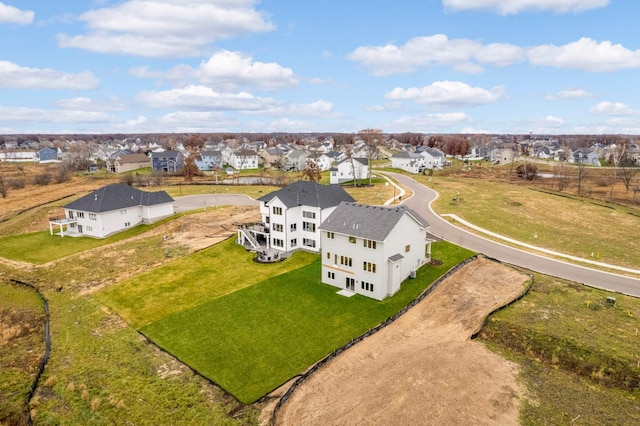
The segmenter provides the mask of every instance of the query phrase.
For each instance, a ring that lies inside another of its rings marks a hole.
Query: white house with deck
[[[391,157],[391,167],[401,169],[413,174],[419,173],[423,171],[425,167],[425,158],[420,154],[412,152],[402,152],[396,153]]]
[[[298,249],[303,249],[318,253],[320,249],[320,235],[319,226],[342,201],[355,201],[340,185],[323,185],[309,181],[299,181],[259,198],[262,222],[251,226],[241,226],[238,230],[238,243],[257,251],[268,250],[274,250],[278,252],[288,252]]]
[[[379,300],[396,293],[405,279],[415,276],[417,270],[430,260],[431,242],[427,235],[428,223],[413,210],[405,206],[381,207],[346,202],[339,204],[320,226],[320,243],[322,247],[322,282],[342,289]]]
[[[334,167],[330,168],[330,184],[340,184],[348,181],[369,179],[369,163],[368,158],[353,157],[351,158],[347,158],[341,161]]]
[[[173,199],[165,191],[151,192],[142,191],[125,184],[112,184],[99,189],[64,206],[65,215],[64,219],[50,220],[50,234],[54,235],[54,229],[58,227],[60,236],[68,235],[79,236],[83,235],[99,238],[103,238],[113,234],[143,223],[151,223],[174,214]]]

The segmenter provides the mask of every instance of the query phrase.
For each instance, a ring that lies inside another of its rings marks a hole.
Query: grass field
[[[440,193],[440,197],[433,206],[439,214],[451,213],[487,230],[533,245],[587,259],[639,269],[640,241],[632,230],[640,228],[640,211],[626,207],[564,194],[549,193],[523,186],[485,179],[436,176],[430,181],[420,174],[416,179]]]
[[[525,298],[508,308],[492,315],[480,338],[496,350],[521,364],[522,370],[521,376],[532,396],[530,400],[526,400],[522,414],[523,424],[569,424],[572,419],[580,415],[579,424],[599,425],[603,424],[630,425],[640,424],[640,299],[587,287],[551,277],[536,274],[532,288]],[[611,296],[616,298],[615,305],[607,304],[606,299]]]
[[[44,333],[45,318],[43,305],[37,293],[30,289],[3,282],[0,278],[0,424],[22,424],[26,410],[25,402],[29,388],[34,380],[35,367],[45,350]]]
[[[400,310],[438,277],[472,253],[446,243],[436,243],[434,247],[433,257],[444,261],[444,265],[422,267],[416,279],[406,281],[401,291],[382,302],[357,295],[351,298],[336,296],[336,288],[320,283],[320,259],[314,254],[312,261],[295,268],[289,265],[290,272],[257,282],[245,288],[227,288],[226,294],[205,296],[195,299],[192,293],[188,299],[203,302],[190,308],[177,302],[183,309],[162,310],[166,316],[141,328],[142,332],[159,345],[202,374],[220,385],[244,403],[251,403],[305,369],[328,353],[383,321]],[[108,304],[127,313],[139,310],[138,301],[142,299],[144,305],[163,304],[162,300],[174,301],[174,297],[161,290],[165,283],[173,283],[176,277],[158,275],[155,279],[146,279],[130,285],[140,290],[127,298],[118,298],[118,307],[109,302],[115,299],[112,291],[99,297]],[[181,281],[181,288],[190,294],[190,287],[200,287],[201,283]],[[128,294],[123,288],[121,295]]]
[[[74,254],[100,247],[138,235],[165,223],[178,217],[176,215],[149,225],[140,225],[103,239],[84,237],[61,237],[57,235],[50,235],[49,231],[36,232],[25,234],[17,234],[0,237],[0,256],[12,260],[40,264],[59,259]]]

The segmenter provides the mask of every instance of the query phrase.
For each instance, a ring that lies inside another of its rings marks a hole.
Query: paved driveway
[[[453,225],[432,211],[430,207],[431,202],[436,199],[438,195],[435,191],[420,184],[408,176],[394,173],[387,173],[414,191],[415,195],[404,203],[415,210],[425,218],[431,226],[429,232],[441,238],[474,251],[499,260],[503,262],[519,266],[541,273],[578,282],[591,286],[633,296],[640,297],[640,279],[633,278],[580,266],[553,259],[502,244],[464,230]]]
[[[213,207],[227,205],[250,205],[258,207],[260,205],[259,201],[254,200],[249,197],[244,195],[228,194],[204,194],[200,195],[193,195],[178,197],[175,198],[174,207],[176,212],[181,212],[200,209],[205,209],[209,207]]]

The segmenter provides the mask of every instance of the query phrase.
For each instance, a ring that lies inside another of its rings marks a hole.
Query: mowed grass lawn
[[[471,178],[434,177],[430,183],[427,176],[417,175],[415,179],[437,191],[440,195],[434,206],[439,214],[452,213],[480,227],[529,244],[587,259],[639,269],[640,240],[634,231],[640,227],[640,214],[639,210],[564,194],[547,193],[524,186]]]
[[[220,269],[226,269],[251,276],[253,284],[239,290],[229,286],[226,294],[197,296],[190,287],[199,287],[203,281],[194,282],[184,281],[177,286],[187,293],[193,306],[179,299],[176,304],[183,306],[184,310],[167,309],[165,316],[145,325],[140,330],[158,345],[225,389],[244,403],[253,402],[299,373],[332,351],[398,312],[447,270],[473,254],[468,251],[441,241],[434,245],[433,256],[445,262],[439,266],[426,266],[419,271],[416,279],[407,280],[397,294],[381,302],[357,295],[348,299],[336,294],[337,288],[320,283],[321,265],[319,256],[301,252],[296,254],[313,257],[308,261],[290,265],[290,271],[263,279],[253,269],[246,272],[241,256],[213,263]],[[176,297],[175,293],[166,294],[161,288],[171,285],[175,277],[155,275],[135,284],[141,288],[134,294],[118,300],[118,308],[132,313],[142,298],[145,304],[172,303]],[[210,279],[217,279],[215,271],[204,268],[199,269],[198,275],[210,274]],[[113,308],[114,292],[99,296]],[[293,258],[279,264],[260,266],[275,267],[297,259]],[[136,323],[146,323],[140,317]]]
[[[99,247],[138,235],[178,217],[178,214],[150,225],[140,225],[103,239],[87,237],[75,237],[52,235],[48,231],[11,235],[0,237],[0,257],[12,260],[40,264],[59,259],[74,254]]]

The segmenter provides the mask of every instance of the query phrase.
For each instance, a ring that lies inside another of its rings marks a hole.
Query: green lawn
[[[36,232],[32,233],[11,235],[0,237],[0,256],[12,260],[40,264],[59,259],[74,254],[99,247],[138,235],[178,217],[178,214],[150,225],[140,225],[103,239],[99,239],[87,237],[61,237],[57,235],[50,235],[49,231]]]
[[[332,351],[398,312],[452,266],[469,257],[472,253],[446,243],[436,243],[434,247],[434,257],[444,261],[442,266],[427,266],[420,269],[416,279],[406,281],[397,294],[381,302],[358,295],[348,298],[336,295],[337,288],[320,283],[320,260],[317,254],[311,263],[237,291],[165,317],[142,328],[141,331],[156,343],[200,373],[217,383],[244,403],[253,402],[299,373]],[[151,294],[156,292],[149,281],[146,285]],[[199,285],[194,283],[182,283],[185,288]],[[147,297],[139,293],[130,300]]]
[[[257,283],[265,279],[309,264],[315,259],[316,255],[301,251],[295,252],[287,261],[271,264],[260,264],[252,260],[255,255],[247,251],[236,243],[234,237],[209,248],[174,261],[111,287],[98,295],[99,300],[114,309],[133,326],[138,328],[232,292]]]

